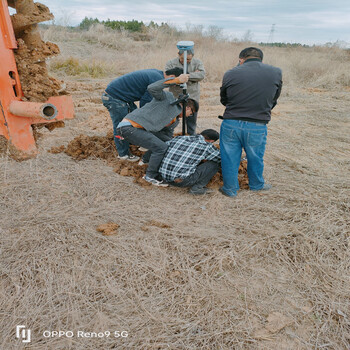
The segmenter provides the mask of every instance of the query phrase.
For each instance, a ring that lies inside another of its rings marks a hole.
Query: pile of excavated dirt
[[[76,160],[82,160],[91,157],[103,159],[107,161],[108,165],[112,166],[115,172],[123,176],[132,176],[135,178],[135,182],[143,186],[149,186],[150,184],[144,180],[142,178],[145,173],[146,165],[141,166],[136,163],[132,163],[127,161],[118,160],[113,138],[113,132],[109,131],[106,136],[94,136],[80,135],[72,140],[66,147],[62,146],[54,147],[49,150],[50,153],[59,153],[63,152],[70,156]],[[139,151],[136,146],[131,146],[132,153],[139,156],[142,156],[143,152]]]
[[[10,5],[16,7],[17,13],[11,16],[12,23],[17,41],[18,47],[14,52],[18,72],[24,97],[29,101],[42,102],[46,101],[49,97],[58,95],[61,88],[61,83],[48,75],[45,59],[48,57],[59,54],[60,50],[56,44],[42,41],[37,27],[37,23],[54,18],[53,16],[45,5],[30,1],[11,4]]]
[[[113,151],[114,144],[113,143],[113,133],[109,133],[105,136],[94,136],[80,135],[72,140],[65,149],[65,153],[72,157],[73,159],[78,160],[86,159],[90,157],[94,157],[103,159],[111,161],[116,157]]]
[[[43,102],[52,96],[57,96],[61,87],[61,82],[48,75],[46,65],[41,64],[44,56],[45,57],[58,54],[59,50],[58,46],[52,43],[45,43],[41,42],[35,50],[30,50],[26,45],[23,40],[19,38],[18,41],[18,48],[15,52],[15,56],[17,67],[24,96],[28,101]]]
[[[96,230],[102,233],[102,235],[107,236],[109,236],[117,234],[117,231],[120,226],[117,224],[113,222],[109,222],[105,224],[103,224],[98,226]]]
[[[63,152],[70,156],[76,160],[81,160],[93,157],[106,160],[109,165],[113,167],[115,172],[123,176],[131,176],[135,178],[135,182],[142,186],[149,186],[150,184],[144,180],[142,178],[148,165],[139,166],[137,162],[133,163],[127,161],[119,160],[115,149],[112,130],[110,130],[106,136],[94,136],[80,135],[72,140],[66,147],[64,146],[54,147],[49,150],[50,153],[59,153]],[[247,163],[246,160],[242,160],[240,165],[238,178],[241,189],[248,189]],[[211,180],[207,186],[211,188],[218,188],[222,186],[223,182],[221,172],[218,172]],[[139,151],[137,147],[132,145],[131,148],[132,153],[139,156],[142,156],[143,152]]]

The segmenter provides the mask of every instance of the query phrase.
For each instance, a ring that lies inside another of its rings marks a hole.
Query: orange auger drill
[[[1,0],[0,5],[0,53],[1,57],[0,72],[0,136],[7,138],[10,151],[16,159],[24,159],[35,157],[37,153],[37,149],[33,133],[32,125],[36,124],[51,123],[66,119],[72,119],[74,115],[74,110],[72,97],[67,95],[49,97],[45,102],[28,102],[23,93],[21,85],[15,58],[14,50],[18,49],[18,43],[16,40],[14,28],[12,24],[8,6],[9,4],[14,8],[16,3],[23,7],[23,2],[28,7],[26,1],[32,6],[44,6],[38,3],[34,4],[32,0],[17,0],[13,1]],[[35,23],[26,22],[25,16],[19,17],[20,30],[24,31],[28,37],[28,33],[33,29],[37,30]],[[34,21],[42,21],[47,19],[35,19],[34,15]],[[30,54],[34,54],[35,49]],[[40,65],[40,57],[38,61]],[[19,11],[17,8],[17,15]]]

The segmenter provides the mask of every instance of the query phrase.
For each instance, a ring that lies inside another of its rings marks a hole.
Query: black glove
[[[189,96],[189,94],[181,94],[176,100],[171,103],[172,107],[173,106],[188,100]]]

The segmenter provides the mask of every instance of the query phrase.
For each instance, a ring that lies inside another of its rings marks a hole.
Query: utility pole
[[[273,39],[275,30],[275,25],[277,24],[272,24],[268,39],[268,43],[270,44],[273,43]]]

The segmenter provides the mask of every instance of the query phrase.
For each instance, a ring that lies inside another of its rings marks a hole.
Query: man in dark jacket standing
[[[281,69],[262,63],[263,53],[259,48],[249,47],[241,51],[239,58],[239,65],[225,73],[220,91],[221,103],[226,107],[220,132],[220,147],[222,171],[224,184],[220,191],[224,195],[231,197],[236,196],[239,189],[238,172],[243,147],[247,158],[247,168],[250,189],[257,191],[270,189],[271,185],[265,184],[263,176],[264,163],[263,159],[264,155],[267,135],[267,125],[271,118],[271,111],[275,106],[280,95],[282,86],[282,74]]]

